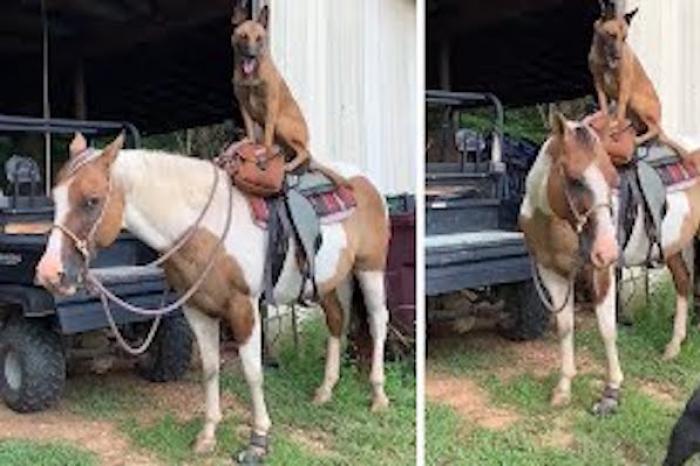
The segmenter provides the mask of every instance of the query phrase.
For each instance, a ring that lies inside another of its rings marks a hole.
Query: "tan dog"
[[[640,145],[655,138],[668,145],[684,156],[688,152],[666,136],[661,127],[661,103],[654,87],[637,57],[626,41],[629,26],[638,9],[621,16],[616,14],[615,7],[610,1],[599,0],[601,4],[601,17],[594,24],[594,32],[589,57],[589,68],[592,74],[600,108],[605,114],[609,113],[608,99],[616,101],[616,124],[620,127],[628,116],[634,121],[640,132],[642,125],[647,132],[636,138],[636,144]]]
[[[286,163],[285,170],[290,173],[305,165],[326,175],[336,184],[347,186],[348,182],[335,172],[312,161],[308,150],[309,142],[308,128],[302,112],[283,78],[273,63],[269,49],[267,30],[269,11],[266,5],[260,12],[257,20],[245,20],[245,14],[240,7],[236,9],[232,21],[235,27],[231,40],[234,53],[234,65],[233,82],[234,92],[239,102],[247,136],[250,140],[255,141],[255,124],[261,125],[263,132],[263,143],[270,151],[276,139],[286,149],[290,149],[295,154],[293,159]]]

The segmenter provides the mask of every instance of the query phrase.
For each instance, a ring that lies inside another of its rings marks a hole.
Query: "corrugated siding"
[[[270,0],[272,52],[277,64],[305,113],[311,131],[311,146],[314,156],[320,159],[345,161],[361,167],[376,181],[384,193],[414,192],[416,184],[415,134],[417,130],[416,45],[416,23],[415,0],[306,0]]]
[[[656,87],[661,99],[663,112],[662,119],[663,126],[669,135],[682,141],[690,148],[700,147],[700,52],[700,0],[627,0],[627,11],[639,6],[639,12],[633,21],[629,37],[630,42]]]

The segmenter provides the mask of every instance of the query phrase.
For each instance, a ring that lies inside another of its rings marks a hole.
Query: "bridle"
[[[53,223],[51,230],[57,229],[70,239],[73,245],[83,258],[81,277],[99,294],[108,322],[117,340],[126,352],[137,356],[147,350],[155,335],[162,316],[178,309],[183,305],[197,292],[212,269],[230,229],[232,222],[233,188],[231,183],[228,183],[228,202],[224,229],[210,253],[205,266],[197,279],[177,300],[167,305],[163,305],[168,295],[168,289],[164,290],[163,303],[160,308],[150,309],[130,304],[109,290],[89,268],[91,257],[90,246],[101,223],[112,194],[112,178],[110,175],[107,195],[103,203],[100,213],[85,238],[80,237],[68,227],[59,223]],[[138,348],[132,348],[121,335],[110,309],[110,302],[136,314],[156,318],[144,341]],[[213,202],[220,179],[220,169],[212,162],[214,178],[206,203],[194,222],[176,242],[172,247],[154,261],[139,267],[146,268],[156,268],[161,266],[176,253],[193,237]],[[93,149],[89,149],[73,157],[74,162],[69,165],[65,177],[69,178],[88,163],[98,158]]]

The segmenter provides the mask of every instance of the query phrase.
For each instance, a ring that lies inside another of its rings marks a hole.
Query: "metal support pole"
[[[46,5],[46,0],[41,0],[42,42],[43,40],[43,61],[42,65],[43,71],[43,118],[48,122],[51,116],[49,90],[49,40],[48,19]],[[50,192],[52,184],[51,175],[51,134],[47,127],[44,136],[45,178],[45,192],[48,196]]]

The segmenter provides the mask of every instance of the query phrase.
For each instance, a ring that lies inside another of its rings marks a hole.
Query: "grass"
[[[281,341],[278,355],[279,369],[266,369],[264,387],[268,408],[273,425],[271,433],[271,451],[266,465],[342,465],[351,464],[400,465],[415,464],[415,380],[412,360],[388,362],[386,366],[386,391],[392,403],[388,411],[374,415],[369,409],[371,390],[367,374],[360,371],[354,362],[344,358],[341,368],[341,378],[336,387],[333,400],[323,408],[311,404],[312,395],[323,377],[326,329],[319,321],[311,321],[303,327],[299,348],[295,349],[290,339]],[[143,416],[144,408],[151,406],[148,392],[124,383],[100,382],[90,377],[80,383],[69,384],[66,407],[73,413],[94,420],[105,420],[115,423],[135,448],[170,465],[211,463],[212,459],[225,464],[232,454],[243,449],[248,441],[250,413],[248,387],[240,371],[235,365],[225,365],[221,377],[222,393],[227,393],[237,401],[233,409],[226,409],[217,434],[217,450],[213,456],[197,458],[190,449],[203,423],[202,417],[186,418],[165,408],[155,413],[149,408],[148,416]],[[188,375],[197,386],[196,397],[189,401],[197,406],[204,404],[204,392],[199,390],[199,372]]]
[[[98,462],[96,457],[91,453],[87,452],[75,447],[60,443],[46,443],[23,440],[4,440],[0,442],[0,464],[6,466],[97,466]]]
[[[549,406],[549,395],[558,378],[558,367],[549,372],[534,374],[518,367],[518,344],[505,342],[487,350],[465,337],[465,342],[441,346],[436,343],[429,349],[429,371],[470,379],[485,391],[494,406],[517,413],[518,420],[501,430],[492,430],[478,426],[446,405],[427,402],[427,465],[469,464],[490,465],[653,465],[662,463],[670,431],[688,396],[697,384],[700,373],[700,334],[694,326],[690,327],[688,337],[677,360],[668,363],[661,360],[664,347],[671,335],[674,293],[669,283],[663,283],[653,294],[651,302],[634,311],[634,326],[620,328],[618,342],[625,379],[620,410],[616,415],[599,419],[590,414],[590,408],[600,394],[605,366],[604,350],[595,325],[586,325],[576,333],[576,348],[579,355],[584,352],[593,358],[592,372],[578,375],[573,384],[572,403],[566,408],[554,409]],[[558,354],[556,339],[550,334],[546,350]],[[501,377],[498,368],[508,370],[508,377]],[[660,390],[665,396],[658,396],[648,388]]]

